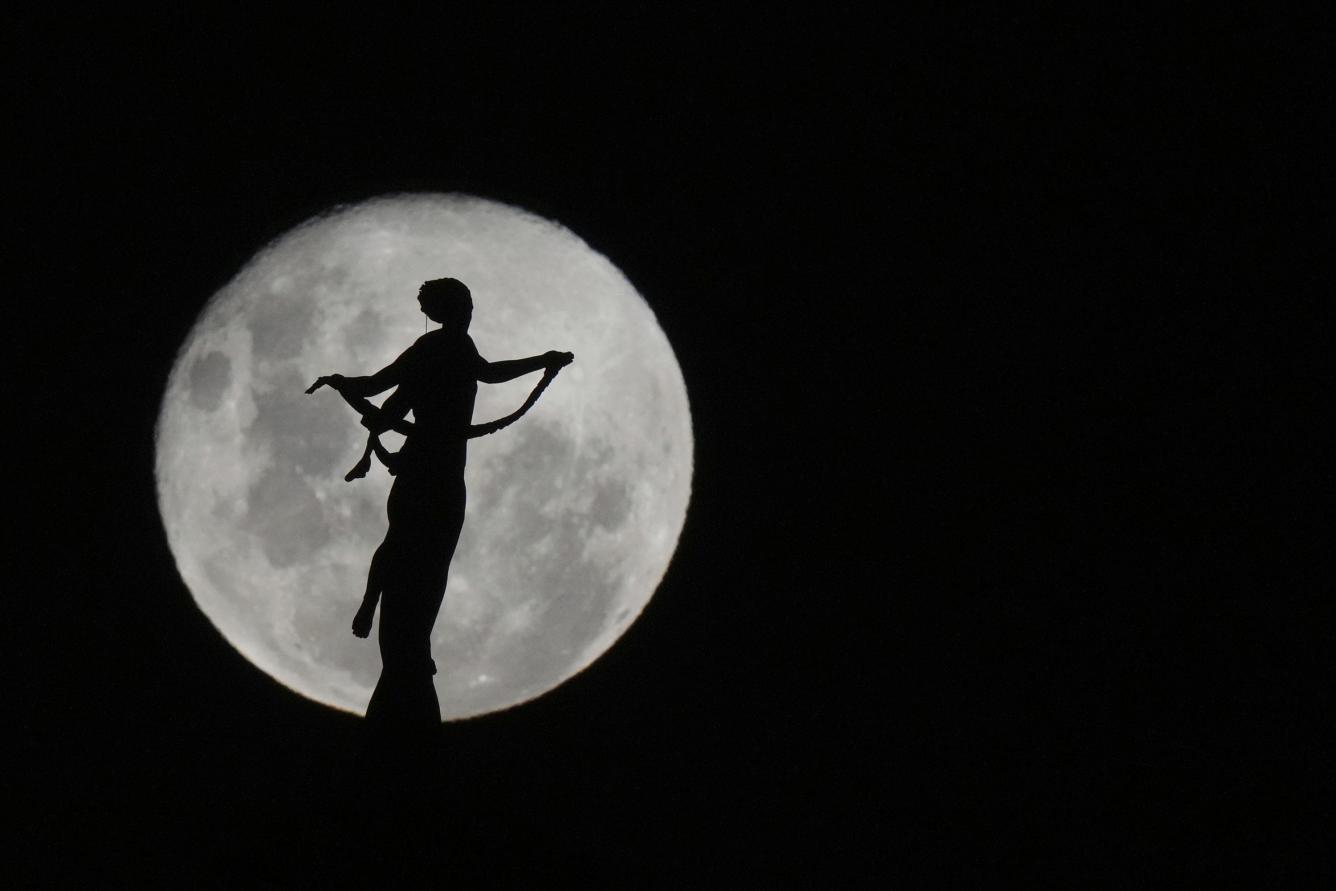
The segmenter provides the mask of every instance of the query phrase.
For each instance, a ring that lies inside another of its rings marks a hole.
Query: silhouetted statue
[[[360,415],[370,433],[363,457],[345,478],[351,480],[365,475],[375,454],[395,477],[387,503],[388,531],[372,559],[364,599],[351,625],[355,636],[368,637],[378,600],[381,607],[379,636],[383,670],[367,709],[367,722],[379,730],[413,735],[434,733],[440,726],[440,711],[432,679],[436,669],[430,653],[430,635],[444,595],[450,563],[463,525],[466,495],[464,475],[468,439],[500,430],[526,413],[560,368],[573,361],[572,353],[551,351],[540,356],[497,362],[483,360],[467,332],[473,309],[469,288],[454,278],[424,282],[417,295],[421,310],[442,328],[425,334],[387,367],[367,377],[321,376],[306,392],[328,385],[339,393]],[[471,425],[477,382],[500,383],[542,369],[545,374],[523,405],[511,415],[484,425]],[[407,437],[399,453],[389,453],[379,441],[379,434],[392,429]],[[397,387],[379,408],[367,398]],[[415,420],[405,420],[410,408]]]

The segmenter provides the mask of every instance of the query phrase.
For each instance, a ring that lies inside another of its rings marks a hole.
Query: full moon
[[[531,700],[574,676],[606,651],[641,613],[668,568],[684,522],[690,494],[693,442],[686,387],[672,348],[646,302],[612,263],[559,224],[498,202],[459,194],[412,194],[378,198],[318,215],[265,247],[206,305],[183,345],[167,382],[156,431],[157,495],[167,537],[181,575],[202,612],[245,658],[294,691],[338,709],[362,714],[381,669],[376,637],[357,639],[350,630],[373,552],[384,536],[390,477],[378,463],[363,480],[343,481],[366,441],[357,416],[331,389],[303,394],[318,375],[367,375],[388,364],[425,331],[415,294],[422,281],[453,276],[470,286],[475,306],[471,334],[482,356],[491,362],[561,350],[575,355],[528,414],[506,430],[469,441],[466,519],[432,637],[437,695],[446,721],[481,715]],[[501,385],[480,384],[473,423],[499,418],[519,407],[539,377],[536,373]],[[390,433],[384,443],[395,450],[403,439]]]

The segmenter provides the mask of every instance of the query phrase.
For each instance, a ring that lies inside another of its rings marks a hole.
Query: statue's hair
[[[424,282],[419,289],[419,296],[454,301],[462,301],[472,309],[472,301],[470,289],[462,282],[454,278],[441,278]]]

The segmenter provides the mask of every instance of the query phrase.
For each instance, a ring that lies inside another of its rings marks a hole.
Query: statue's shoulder
[[[442,330],[434,330],[420,336],[405,354],[413,353],[416,361],[446,362],[453,364],[461,363],[471,366],[482,361],[472,337],[466,333],[461,335],[453,335]]]

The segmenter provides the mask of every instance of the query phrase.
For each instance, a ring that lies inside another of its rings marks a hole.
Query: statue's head
[[[428,318],[450,329],[467,330],[471,317],[473,307],[470,290],[460,281],[453,278],[442,278],[424,282],[419,289],[418,298],[421,309]]]

